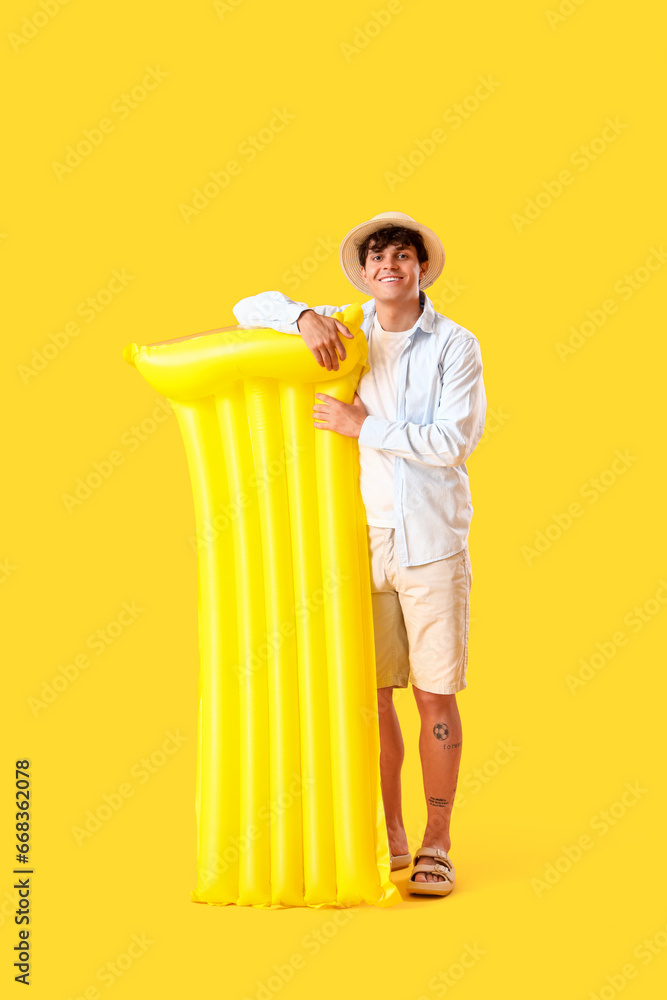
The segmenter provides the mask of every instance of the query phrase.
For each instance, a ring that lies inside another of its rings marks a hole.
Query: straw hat
[[[369,289],[363,280],[357,252],[359,246],[371,233],[388,226],[399,226],[416,230],[422,236],[428,256],[428,267],[420,283],[420,289],[424,289],[434,283],[441,273],[445,262],[445,252],[441,241],[431,229],[417,222],[407,214],[399,212],[385,212],[375,216],[370,220],[357,225],[347,233],[340,244],[339,255],[341,266],[348,280],[360,291],[369,294]]]

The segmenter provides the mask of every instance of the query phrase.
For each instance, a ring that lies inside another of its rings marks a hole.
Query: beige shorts
[[[378,687],[407,687],[408,681],[421,690],[443,694],[453,694],[465,688],[468,657],[469,603],[472,573],[468,547],[452,556],[426,564],[409,567],[399,566],[395,543],[395,529],[367,525],[371,574],[371,589]]]

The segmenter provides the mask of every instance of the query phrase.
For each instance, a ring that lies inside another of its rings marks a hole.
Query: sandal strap
[[[450,860],[446,851],[436,848],[423,847],[415,852],[414,859],[415,863],[417,862],[417,858],[425,856],[435,858],[451,864]]]
[[[442,874],[444,877],[449,878],[449,871],[451,870],[440,864],[420,864],[413,867],[412,875],[419,872]]]

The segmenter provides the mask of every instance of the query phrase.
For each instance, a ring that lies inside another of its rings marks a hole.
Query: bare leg
[[[393,687],[378,688],[378,708],[381,752],[380,757],[380,768],[382,793],[390,852],[394,855],[409,854],[410,850],[402,818],[401,789],[401,772],[404,756],[404,746],[399,722],[393,702]]]
[[[427,810],[427,823],[423,839],[423,846],[440,848],[448,852],[451,846],[449,826],[458,777],[462,742],[462,728],[455,695],[445,695],[422,691],[412,685],[421,720],[420,741],[419,745]],[[415,881],[443,881],[442,875],[421,872],[414,876]]]

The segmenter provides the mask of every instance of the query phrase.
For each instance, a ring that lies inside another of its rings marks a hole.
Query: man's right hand
[[[341,360],[346,360],[346,352],[339,335],[352,339],[354,336],[343,323],[331,317],[322,316],[311,309],[307,309],[300,314],[297,321],[297,327],[304,341],[319,364],[329,370],[339,370],[338,352]]]

